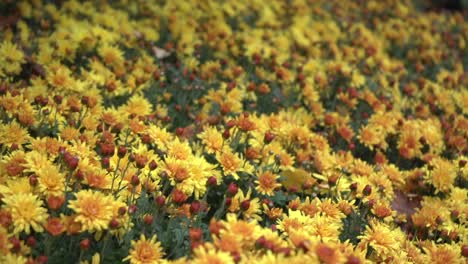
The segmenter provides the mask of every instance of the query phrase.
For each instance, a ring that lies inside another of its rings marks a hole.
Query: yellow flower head
[[[218,251],[214,249],[207,249],[203,247],[199,247],[194,250],[194,259],[190,262],[197,264],[233,264],[234,262],[232,257],[229,253],[221,251]]]
[[[398,242],[397,230],[393,230],[387,225],[383,223],[376,221],[372,221],[370,225],[366,227],[364,234],[358,237],[361,241],[358,246],[360,248],[365,249],[370,247],[374,249],[376,254],[378,258],[385,259],[391,256],[396,254],[400,254],[400,245]]]
[[[126,261],[129,260],[131,264],[151,264],[160,263],[164,262],[162,258],[164,254],[160,244],[160,242],[156,242],[156,236],[154,236],[148,241],[145,236],[141,233],[140,239],[136,241],[131,241],[132,248],[129,253],[127,257],[122,260]]]
[[[13,222],[14,230],[13,232],[16,234],[24,230],[28,234],[30,233],[31,227],[37,232],[42,232],[43,230],[42,224],[44,223],[48,216],[47,211],[42,205],[43,204],[41,200],[39,200],[37,196],[30,193],[26,194],[21,193],[19,194],[14,194],[3,198],[2,200],[5,204],[4,208],[11,213]]]
[[[107,229],[108,226],[113,214],[113,207],[112,205],[113,201],[112,197],[107,196],[100,192],[93,191],[89,190],[84,190],[76,193],[76,199],[69,202],[69,208],[73,209],[77,214],[75,221],[76,221],[82,224],[82,231],[99,231]]]
[[[279,177],[279,176],[269,171],[265,171],[258,174],[258,180],[255,181],[256,185],[257,183],[256,190],[260,193],[266,195],[274,195],[274,191],[276,188],[281,186],[282,185],[276,181]]]
[[[214,127],[206,127],[204,131],[200,134],[199,133],[198,138],[200,138],[202,142],[205,147],[207,153],[211,154],[213,153],[217,153],[221,151],[223,146],[223,139],[221,133]]]
[[[22,51],[17,48],[16,44],[6,41],[5,41],[0,44],[0,76],[4,74],[4,73],[9,74],[19,74],[21,71],[21,64],[25,62],[24,55]]]
[[[425,180],[433,185],[436,189],[436,193],[441,192],[448,192],[453,186],[457,173],[455,166],[449,161],[441,158],[436,158],[430,161],[430,167],[432,169],[427,169],[426,172]]]

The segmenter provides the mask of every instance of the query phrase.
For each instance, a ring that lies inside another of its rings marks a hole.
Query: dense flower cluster
[[[468,66],[466,13],[424,9],[423,1],[398,0],[370,1],[294,1],[86,1],[6,0],[0,6],[0,263],[137,263],[372,263],[466,263],[468,255],[468,141]]]

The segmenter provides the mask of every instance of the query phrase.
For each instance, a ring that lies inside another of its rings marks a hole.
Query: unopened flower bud
[[[30,176],[29,177],[29,184],[32,186],[36,186],[38,183],[38,179],[36,175],[34,174]]]
[[[162,195],[158,196],[155,198],[155,202],[158,206],[162,206],[161,207],[165,205],[165,200],[164,196],[160,196]]]
[[[91,243],[90,239],[86,238],[87,239],[83,239],[80,243],[80,248],[81,250],[85,250],[89,249]]]
[[[157,161],[152,160],[151,161],[148,165],[150,170],[155,170],[158,166],[159,165],[155,162]]]
[[[193,214],[197,214],[199,212],[201,205],[199,201],[193,201],[190,206],[190,212]]]
[[[111,229],[115,229],[119,227],[120,225],[117,219],[114,218],[110,221],[109,226]]]
[[[208,178],[207,183],[208,186],[215,186],[217,185],[217,181],[216,177],[212,176]]]
[[[247,199],[247,200],[242,201],[240,205],[241,205],[241,208],[246,211],[247,210],[250,208],[250,200]]]
[[[154,222],[153,221],[154,217],[152,215],[146,214],[143,219],[145,224],[150,225]]]
[[[273,141],[275,137],[275,135],[268,131],[267,131],[264,136],[264,143],[267,144]]]
[[[362,190],[363,195],[368,196],[372,193],[372,187],[370,185],[366,185],[363,190],[363,192]]]
[[[227,190],[227,194],[231,196],[235,196],[233,195],[237,194],[238,190],[238,188],[236,184],[232,182],[231,182],[228,187]]]

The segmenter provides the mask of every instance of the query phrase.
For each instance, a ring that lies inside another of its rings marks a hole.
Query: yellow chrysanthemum
[[[400,245],[397,240],[398,238],[395,233],[396,230],[392,230],[389,226],[383,223],[376,221],[372,221],[370,225],[366,227],[364,234],[357,237],[361,240],[358,246],[359,248],[364,249],[371,247],[375,252],[380,259],[386,259],[391,256],[395,254],[399,254],[400,250]]]
[[[232,152],[230,149],[226,149],[223,153],[219,153],[216,157],[223,169],[223,171],[225,176],[232,175],[236,180],[240,178],[239,177],[238,172],[251,172],[252,168],[253,167],[249,164],[242,158],[236,153]]]
[[[205,147],[207,153],[211,154],[213,153],[217,153],[221,151],[223,146],[223,139],[221,133],[214,127],[207,127],[202,133],[198,135],[198,138],[200,138]]]
[[[8,41],[5,41],[0,44],[0,76],[5,74],[19,74],[21,71],[21,64],[25,62],[24,55],[22,51],[18,49],[17,45]]]
[[[156,238],[155,234],[150,240],[147,240],[145,236],[141,233],[140,239],[136,241],[131,241],[132,248],[129,253],[127,257],[122,260],[125,261],[130,261],[131,264],[153,264],[160,263],[164,262],[163,257],[164,254],[160,244],[160,242],[156,242]]]
[[[30,193],[26,194],[14,194],[3,198],[2,200],[5,204],[4,208],[11,213],[13,224],[15,234],[25,231],[28,235],[32,229],[37,232],[42,232],[43,230],[42,224],[44,223],[48,216],[46,209],[42,207],[43,204],[41,200],[39,200],[37,196]]]
[[[282,185],[276,181],[279,177],[279,176],[269,171],[265,171],[258,174],[258,180],[255,181],[256,185],[257,183],[256,190],[260,193],[266,195],[274,195],[274,190]]]
[[[26,143],[30,140],[30,136],[27,130],[21,126],[21,125],[16,122],[10,122],[12,123],[5,124],[1,124],[0,127],[0,144],[3,144],[7,146],[11,146],[12,144],[16,144],[20,146]]]
[[[113,214],[113,207],[112,205],[113,201],[112,197],[104,195],[103,193],[89,190],[78,191],[75,195],[77,199],[70,201],[69,208],[73,209],[77,214],[75,221],[82,224],[82,231],[99,231],[107,229],[108,226]]]
[[[198,247],[194,252],[194,258],[191,262],[195,264],[234,264],[233,258],[232,257],[229,253],[221,251],[217,251],[214,249],[207,249],[203,247]]]
[[[449,161],[445,160],[441,158],[434,158],[430,163],[431,169],[426,170],[426,176],[425,178],[427,182],[432,184],[436,189],[436,193],[441,192],[446,192],[450,190],[453,186],[457,173],[456,169],[453,164]]]
[[[40,169],[37,173],[39,186],[39,190],[43,193],[47,195],[54,195],[58,196],[62,194],[64,190],[65,177],[61,174],[56,166],[48,166]]]

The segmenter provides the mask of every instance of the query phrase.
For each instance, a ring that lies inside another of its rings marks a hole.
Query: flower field
[[[317,0],[239,1],[149,1],[141,0],[91,1],[5,0],[0,2],[0,263],[225,263],[468,263],[468,47],[467,11],[441,9],[424,0],[348,1]]]

